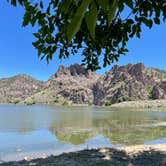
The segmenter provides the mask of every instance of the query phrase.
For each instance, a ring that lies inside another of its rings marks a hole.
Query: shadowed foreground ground
[[[38,159],[26,161],[27,160],[16,162],[12,162],[0,164],[0,165],[7,166],[109,166],[113,165],[118,166],[166,166],[166,144],[162,144],[164,145],[150,146],[145,146],[143,145],[139,146],[135,146],[118,149],[106,149],[90,150],[86,150],[78,152],[74,152],[57,156],[51,156],[44,159]]]

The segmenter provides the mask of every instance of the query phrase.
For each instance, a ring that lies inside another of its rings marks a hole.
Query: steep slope
[[[0,79],[0,103],[16,103],[40,91],[44,88],[44,86],[43,82],[36,80],[26,75],[19,75],[9,78]]]
[[[30,98],[29,98],[24,102],[28,102],[30,100],[34,100],[35,103],[42,103],[53,104],[51,103],[58,104],[93,104],[94,100],[93,90],[93,86],[99,77],[98,75],[89,71],[86,71],[84,67],[78,64],[74,64],[69,67],[60,66],[56,74],[53,75],[46,83],[46,85],[47,89],[37,94],[36,94]]]
[[[93,85],[99,77],[96,74],[89,71],[86,71],[84,67],[77,64],[75,64],[68,67],[66,68],[62,66],[61,65],[58,71],[47,83],[47,87],[51,88],[53,90],[59,95],[75,104],[93,104],[93,100],[94,100],[92,89]]]
[[[166,96],[166,86],[164,86],[162,82],[166,79],[166,72],[157,69],[151,68],[145,68],[145,66],[141,63],[139,63],[134,65],[130,64],[125,66],[119,66],[117,65],[112,68],[109,72],[102,76],[94,86],[94,104],[99,105],[103,105],[105,102],[114,103],[125,101],[136,100],[143,100],[152,98],[156,99],[163,98]],[[158,89],[160,95],[156,95]]]

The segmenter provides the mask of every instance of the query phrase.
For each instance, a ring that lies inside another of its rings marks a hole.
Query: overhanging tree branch
[[[143,24],[152,29],[153,24],[160,24],[162,20],[166,21],[166,0],[95,0],[51,0],[46,4],[41,0],[34,0],[33,3],[29,0],[8,0],[11,4],[15,6],[19,4],[25,8],[25,12],[23,22],[23,26],[30,24],[33,26],[38,25],[38,31],[34,34],[36,41],[32,43],[38,51],[39,58],[43,59],[45,58],[49,62],[56,53],[59,52],[59,58],[68,58],[72,54],[76,54],[79,49],[83,49],[83,63],[88,69],[95,70],[99,69],[101,67],[99,62],[100,56],[104,55],[103,62],[104,67],[118,60],[119,56],[124,55],[128,51],[126,45],[129,40],[134,37],[140,38]],[[127,10],[129,15],[122,19],[121,15]]]

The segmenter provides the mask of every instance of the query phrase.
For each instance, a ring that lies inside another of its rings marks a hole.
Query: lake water
[[[144,144],[151,144],[166,143],[166,112],[158,112],[138,111],[116,110],[107,108],[93,107],[64,107],[42,106],[22,106],[4,105],[0,105],[0,161],[18,160],[22,159],[26,156],[31,157],[38,157],[53,154],[59,154],[63,152],[67,152],[89,148],[108,147],[114,147],[127,145]]]

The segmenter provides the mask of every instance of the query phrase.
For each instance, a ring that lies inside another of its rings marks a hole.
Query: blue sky
[[[32,34],[36,29],[29,26],[30,27],[23,28],[21,27],[22,23],[23,9],[19,7],[15,8],[9,5],[5,0],[0,0],[0,22],[1,20],[0,29],[0,78],[12,76],[18,74],[24,73],[41,80],[47,80],[51,75],[57,71],[59,65],[63,65],[68,66],[76,62],[79,63],[81,62],[81,55],[76,55],[67,60],[61,60],[57,59],[58,55],[55,55],[53,61],[49,65],[44,61],[40,61],[37,57],[37,51],[33,47],[31,43],[35,40]],[[128,47],[130,52],[120,58],[118,64],[120,65],[124,65],[129,63],[133,63],[142,62],[147,66],[155,67],[166,70],[166,24],[163,23],[159,26],[155,26],[150,30],[147,28],[143,28],[143,31],[141,39],[133,39],[128,43]],[[112,66],[112,65],[97,72],[101,74],[109,70]]]

